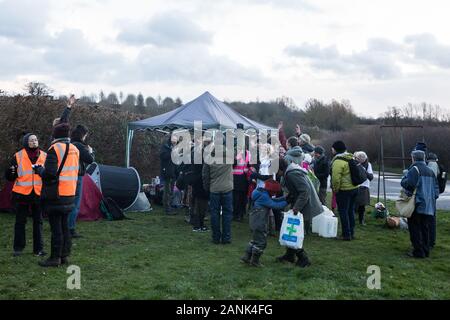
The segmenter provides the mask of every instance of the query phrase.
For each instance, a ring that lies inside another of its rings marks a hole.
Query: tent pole
[[[130,130],[128,126],[127,127],[127,132],[126,149],[126,167],[129,168],[130,166],[130,157],[131,145],[134,134],[134,130]]]

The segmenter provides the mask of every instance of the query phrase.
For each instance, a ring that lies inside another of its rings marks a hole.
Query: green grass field
[[[165,216],[157,209],[150,214],[134,213],[128,214],[133,220],[111,222],[105,221],[79,223],[79,230],[85,237],[74,241],[71,263],[81,267],[81,290],[70,290],[65,287],[68,275],[65,268],[43,269],[37,265],[38,258],[31,255],[31,220],[27,226],[27,247],[22,257],[12,258],[12,243],[14,216],[9,214],[0,214],[0,299],[450,299],[450,213],[438,212],[438,243],[428,260],[417,260],[404,256],[410,246],[408,232],[383,228],[383,221],[368,217],[368,226],[356,228],[357,241],[347,242],[311,236],[305,240],[305,247],[312,261],[312,267],[303,270],[290,264],[278,264],[274,258],[284,252],[276,238],[270,238],[268,248],[261,259],[265,266],[259,269],[241,264],[239,259],[250,237],[247,223],[232,223],[233,243],[229,245],[215,245],[210,242],[211,233],[200,234],[192,232],[190,226],[184,222],[182,213],[176,216]],[[367,269],[371,264],[381,267],[381,290],[369,290],[366,285],[368,276]],[[49,250],[49,225],[45,220],[45,249]]]

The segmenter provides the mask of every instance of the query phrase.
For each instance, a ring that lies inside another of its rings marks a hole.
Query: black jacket
[[[58,164],[58,160],[55,149],[51,148],[47,153],[47,157],[45,162],[44,167],[41,167],[38,173],[42,178],[43,182],[43,189],[49,183],[57,178]],[[61,196],[56,200],[45,200],[44,204],[48,210],[57,210],[64,211],[72,209],[74,205],[75,196]],[[54,141],[53,140],[52,145],[57,142],[61,142],[63,143],[70,142],[70,139],[58,139]]]
[[[327,157],[323,156],[318,159],[314,159],[314,173],[319,180],[320,182],[320,188],[327,188],[328,180],[328,178],[330,174],[330,164]]]
[[[160,164],[161,176],[166,179],[169,178],[174,178],[176,177],[175,166],[171,159],[172,146],[169,139],[161,146],[160,153]]]
[[[80,159],[79,170],[78,176],[84,176],[86,171],[86,167],[90,164],[94,162],[94,155],[89,153],[87,145],[83,142],[74,140],[73,142],[72,140],[72,144],[76,146],[79,151],[80,155]]]

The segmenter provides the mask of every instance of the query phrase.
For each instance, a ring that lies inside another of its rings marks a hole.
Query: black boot
[[[43,267],[58,267],[61,263],[61,259],[59,258],[51,258],[51,257],[47,259],[42,261],[39,261],[38,264]]]
[[[254,247],[252,250],[252,253],[250,263],[253,266],[258,267],[262,267],[263,265],[259,262],[260,258],[263,253],[264,252]]]
[[[72,238],[79,238],[83,237],[81,235],[77,233],[75,229],[70,229],[70,233]]]
[[[68,257],[62,257],[61,260],[61,265],[69,265],[69,262]]]
[[[253,245],[249,244],[246,249],[244,255],[240,258],[241,262],[248,264],[249,264],[251,259],[252,253],[252,246]]]
[[[287,247],[286,252],[283,256],[277,257],[276,261],[277,260],[279,262],[285,262],[285,261],[293,263],[295,262],[295,250]]]
[[[306,253],[303,249],[301,249],[296,252],[296,255],[298,259],[296,263],[296,266],[303,268],[307,267],[311,265],[311,263]]]

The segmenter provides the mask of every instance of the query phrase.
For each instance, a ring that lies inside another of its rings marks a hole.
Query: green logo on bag
[[[290,237],[292,234],[297,232],[297,230],[294,225],[295,224],[291,224],[286,230],[287,230]]]

